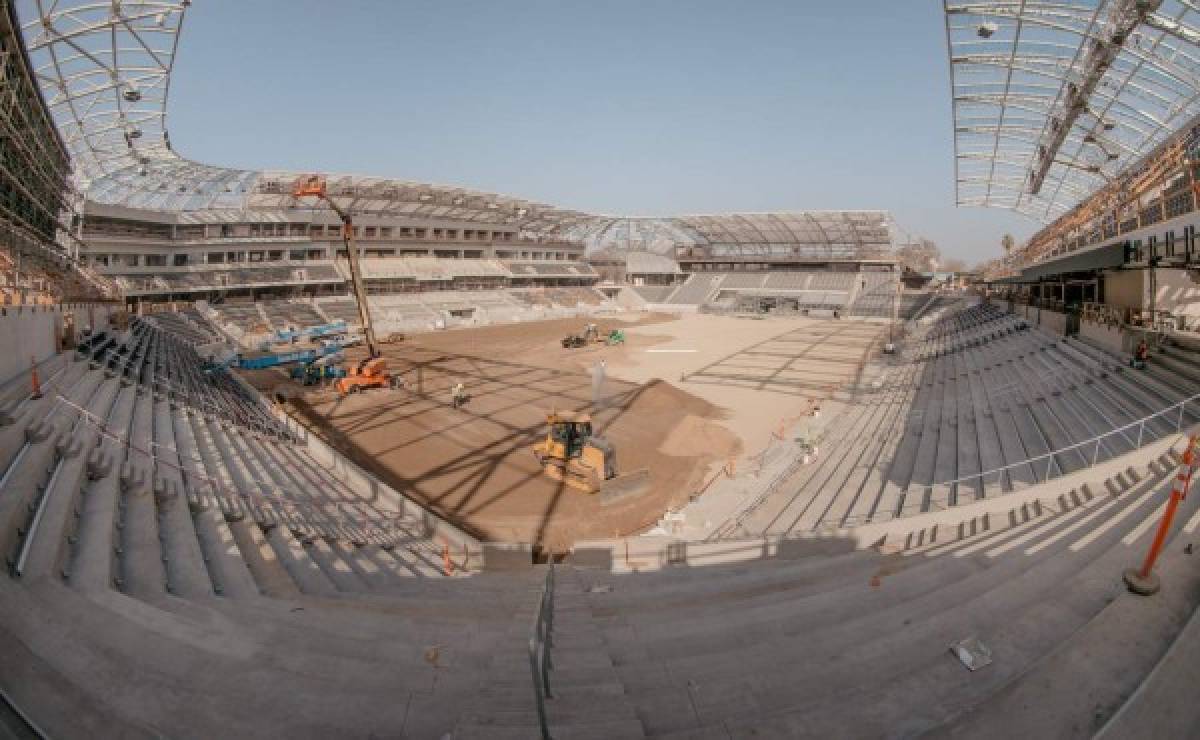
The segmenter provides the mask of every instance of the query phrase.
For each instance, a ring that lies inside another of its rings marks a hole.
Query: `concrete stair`
[[[1140,561],[1163,508],[1179,459],[1169,452],[1149,461],[1119,442],[1103,453],[1113,472],[1107,479],[1001,497],[1038,477],[937,489],[942,475],[978,472],[1019,444],[1021,453],[1128,421],[1184,392],[1164,379],[1121,370],[1103,353],[1017,329],[992,331],[988,317],[955,313],[925,339],[930,358],[904,362],[832,428],[825,454],[794,478],[801,495],[766,503],[758,513],[782,532],[805,531],[808,536],[759,544],[712,543],[658,572],[620,574],[567,565],[557,569],[550,724],[554,738],[930,736],[981,737],[1189,736],[1197,717],[1182,694],[1193,672],[1200,578],[1185,547],[1200,527],[1200,497],[1185,500],[1159,569],[1165,589],[1150,600],[1125,595],[1119,573]],[[26,562],[20,578],[0,578],[0,689],[54,737],[184,737],[245,736],[535,737],[537,723],[527,647],[545,568],[445,577],[438,543],[402,516],[390,539],[355,524],[391,514],[360,498],[354,485],[294,443],[253,425],[216,417],[154,387],[153,379],[188,373],[160,338],[150,333],[108,365],[79,356],[54,372],[71,403],[15,398],[0,427],[0,542],[11,562]],[[905,490],[924,506],[978,503],[893,527],[873,548],[856,550],[851,531],[811,536],[823,520],[844,523],[904,505]],[[992,649],[994,663],[970,675],[946,650],[951,642],[973,634]],[[221,494],[209,480],[247,495]],[[1168,424],[1151,435],[1175,435]]]
[[[1039,732],[1035,722],[1019,722],[1027,736],[1083,737],[1076,727],[1097,728],[1117,707],[1109,705],[1101,718],[1083,695],[1056,690],[1043,675],[1070,683],[1048,656],[1058,651],[1078,652],[1081,662],[1087,651],[1120,642],[1120,629],[1134,629],[1114,613],[1136,597],[1123,595],[1120,571],[1141,559],[1173,477],[1173,469],[1156,460],[1151,468],[1118,475],[1114,493],[1076,490],[1055,501],[1032,501],[1004,516],[966,518],[954,525],[913,531],[877,551],[786,562],[759,561],[750,566],[670,569],[661,573],[630,576],[580,570],[584,582],[596,587],[587,596],[593,616],[611,646],[613,663],[622,676],[652,676],[630,693],[649,736],[807,737],[883,736],[935,733],[998,736],[1012,729],[1004,717],[1022,712],[1013,697],[1069,695],[1073,702],[1052,702],[1033,716],[1053,715],[1054,733]],[[948,643],[974,634],[992,649],[995,663],[971,675],[947,652]],[[1179,583],[1179,600],[1194,609],[1200,594]],[[1178,533],[1200,505],[1190,500],[1175,528]],[[1161,650],[1174,633],[1166,629],[1149,642]],[[988,722],[967,719],[987,715]]]
[[[560,568],[556,582],[550,670],[551,695],[546,701],[546,712],[551,735],[556,738],[644,738],[645,732],[610,657],[603,635],[593,621],[583,593],[583,587],[573,569]],[[499,653],[491,666],[487,685],[458,722],[454,736],[458,740],[473,738],[535,737],[538,733],[538,721],[528,655],[520,639],[512,641],[519,649]]]
[[[1180,425],[1200,421],[1200,402],[1181,415],[1167,413],[1151,418],[1143,429],[1115,431],[1179,402],[1194,390],[1179,383],[1182,374],[1133,372],[1113,356],[1085,342],[1052,337],[984,303],[943,314],[924,331],[910,338],[902,356],[909,364],[889,369],[890,381],[880,392],[860,395],[827,433],[818,461],[801,468],[781,486],[730,523],[715,527],[715,537],[777,535],[849,526],[944,509],[1024,489],[1127,453],[1138,446],[1176,434]],[[1088,440],[1105,437],[1098,447]]]

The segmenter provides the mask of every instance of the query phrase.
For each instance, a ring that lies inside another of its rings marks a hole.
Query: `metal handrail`
[[[1085,450],[1091,450],[1090,462],[1081,469],[1091,468],[1100,462],[1100,451],[1106,440],[1121,438],[1130,448],[1131,452],[1168,435],[1184,432],[1184,421],[1189,403],[1200,408],[1200,392],[1164,409],[1086,440],[1008,465],[942,482],[907,488],[901,492],[901,501],[908,499],[911,493],[919,493],[922,497],[936,488],[945,489],[949,498],[944,502],[933,500],[903,505],[893,511],[877,511],[873,515],[858,517],[832,517],[820,520],[813,529],[834,529],[902,518],[907,515],[946,509],[975,502],[974,500],[960,501],[956,494],[958,485],[978,481],[982,489],[986,479],[994,475],[997,482],[1002,485],[1007,474],[1011,487],[1011,470],[1027,466],[1033,474],[1034,483],[1042,483],[1067,474],[1055,458],[1074,451],[1086,460]],[[1175,413],[1174,429],[1156,437],[1151,431],[1151,438],[1147,439],[1146,426],[1157,418],[1166,418]],[[1038,472],[1044,461],[1045,471],[1039,480]],[[1136,441],[1132,440],[1131,431],[1137,429]]]
[[[9,694],[0,687],[0,706],[6,706],[11,714],[19,724],[9,727],[18,735],[28,734],[40,740],[47,740],[48,734],[36,724],[32,717],[22,710]]]
[[[129,381],[139,386],[157,392],[164,388],[168,396],[174,401],[194,411],[224,418],[231,410],[215,402],[211,396],[205,395],[205,392],[211,393],[213,389],[189,389],[164,376],[156,376],[148,383],[144,383],[136,377],[127,377]],[[289,437],[286,428],[282,427],[273,419],[269,422],[257,419],[247,411],[248,419],[240,421],[240,425],[263,433],[283,438]],[[118,348],[114,346],[102,350],[104,361],[88,360],[100,364],[107,364],[113,357],[118,355]],[[121,358],[123,371],[132,366],[134,359],[132,355]],[[85,353],[90,358],[90,353]]]
[[[184,466],[182,462],[184,457],[203,464],[203,458],[197,459],[190,454],[179,454],[180,464],[157,454],[153,448],[175,449],[150,441],[148,450],[133,443],[129,435],[110,429],[103,419],[57,392],[52,401],[68,406],[79,414],[79,420],[95,428],[101,436],[113,440],[122,448],[148,458],[152,464],[170,468],[206,486],[214,498],[224,497],[226,501],[240,500],[249,506],[269,504],[305,517],[318,515],[334,525],[358,530],[368,535],[391,535],[403,532],[409,520],[402,514],[391,515],[364,501],[336,501],[324,504],[316,504],[289,497],[290,489],[270,483],[270,491],[264,490],[265,482],[252,479],[261,489],[256,492],[248,492],[197,469]],[[355,504],[371,508],[376,516],[374,521],[369,523],[365,517],[352,517],[342,513],[342,504]],[[334,505],[339,512],[333,515],[321,508]]]
[[[1147,423],[1159,417],[1163,417],[1177,410],[1174,433],[1182,432],[1186,406],[1190,403],[1200,404],[1200,392],[1179,402],[1140,419],[1078,443],[1060,448],[1016,463],[938,483],[931,484],[927,487],[948,487],[975,480],[982,480],[986,476],[1002,472],[1025,465],[1032,467],[1034,463],[1046,461],[1047,473],[1043,480],[1048,480],[1051,469],[1059,464],[1052,458],[1059,457],[1065,453],[1093,446],[1092,460],[1088,467],[1096,464],[1099,452],[1099,444],[1105,439],[1120,434],[1129,442],[1129,435],[1124,433],[1136,427],[1138,431],[1137,442],[1133,445],[1133,449],[1141,448],[1145,439],[1145,428]]]
[[[551,561],[544,583],[528,646],[531,676],[534,687],[541,738],[545,740],[551,740],[546,710],[546,699],[552,698],[549,673],[552,667],[550,651],[553,645],[552,634],[553,630],[555,574],[554,565]]]
[[[1098,464],[1100,448],[1106,441],[1120,437],[1134,451],[1171,433],[1183,433],[1188,404],[1193,404],[1200,410],[1200,392],[1164,409],[1084,441],[1001,467],[942,482],[902,489],[900,502],[907,500],[912,492],[920,492],[922,500],[912,504],[903,504],[895,509],[877,511],[870,515],[825,517],[813,526],[813,531],[827,531],[888,521],[931,511],[944,510],[975,502],[972,500],[960,500],[955,496],[945,501],[934,500],[924,501],[925,495],[936,488],[945,488],[948,495],[957,493],[957,485],[977,480],[982,488],[986,477],[995,475],[998,482],[1002,483],[1011,470],[1026,466],[1034,473],[1034,483],[1043,483],[1066,474],[1054,457],[1078,450],[1082,458],[1085,447],[1091,449],[1090,461],[1084,470]],[[765,488],[766,492],[737,516],[727,521],[705,538],[705,542],[737,540],[746,537],[730,536],[753,511],[774,491],[781,480],[775,480]],[[1146,425],[1158,418],[1165,418],[1176,411],[1174,431],[1148,439],[1146,435]],[[1046,461],[1045,473],[1039,481],[1034,465]],[[1130,432],[1136,427],[1138,431],[1135,443]],[[790,534],[782,534],[782,539],[788,539]],[[1058,475],[1052,475],[1057,467]],[[791,536],[803,536],[803,532]]]

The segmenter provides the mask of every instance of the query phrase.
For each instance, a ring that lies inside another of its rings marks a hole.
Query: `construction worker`
[[[457,409],[465,404],[467,399],[464,384],[460,381],[453,386],[451,394],[452,396],[452,407]]]
[[[1144,336],[1139,342],[1135,349],[1130,365],[1136,369],[1145,369],[1148,356],[1148,347]]]

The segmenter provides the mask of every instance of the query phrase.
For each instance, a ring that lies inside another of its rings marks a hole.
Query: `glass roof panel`
[[[1116,177],[1200,111],[1200,12],[1191,0],[999,0],[967,2],[944,0],[953,103],[957,203],[963,205],[1011,208],[1043,221],[1051,221]]]

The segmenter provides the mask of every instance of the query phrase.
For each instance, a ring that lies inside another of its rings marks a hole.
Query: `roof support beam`
[[[1144,20],[1146,25],[1157,30],[1163,31],[1181,40],[1194,45],[1200,46],[1200,31],[1171,18],[1158,13],[1149,13]]]
[[[1047,122],[1047,128],[1040,141],[1034,166],[1030,173],[1028,192],[1035,195],[1040,192],[1048,172],[1057,159],[1060,148],[1081,114],[1088,110],[1088,102],[1126,40],[1136,27],[1161,5],[1162,0],[1120,0],[1112,6],[1112,11],[1103,28],[1102,37],[1093,39],[1081,66],[1081,78],[1079,83],[1067,79],[1060,97],[1061,104]]]

